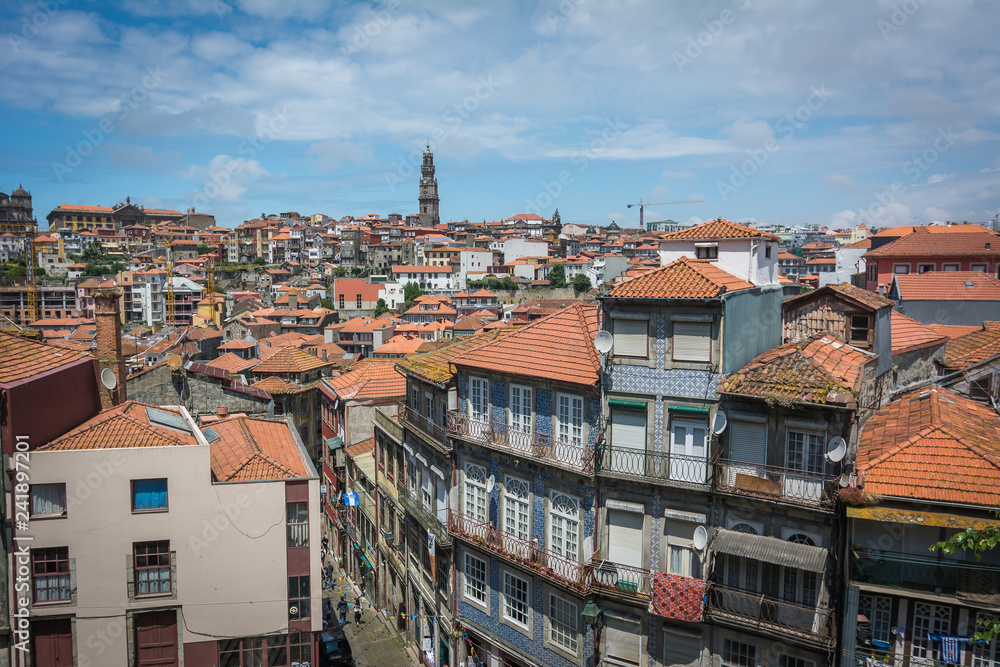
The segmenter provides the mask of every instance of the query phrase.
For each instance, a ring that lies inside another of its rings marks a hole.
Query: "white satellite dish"
[[[600,354],[606,354],[612,349],[614,341],[612,334],[606,331],[601,331],[595,336],[594,343],[595,347]]]
[[[840,488],[846,488],[850,485],[850,481],[849,477],[846,473],[840,476],[839,483]]]
[[[707,529],[702,524],[696,527],[693,536],[693,546],[697,551],[701,551],[707,546],[708,536]]]
[[[837,436],[831,440],[828,446],[828,451],[826,455],[828,461],[835,463],[843,460],[847,451],[847,445],[845,439],[839,436]]]
[[[723,432],[727,426],[728,420],[726,413],[722,410],[718,410],[715,415],[712,428],[715,434],[719,434]]]
[[[113,371],[109,368],[105,368],[100,375],[101,382],[104,387],[109,390],[113,390],[117,385],[117,378]]]
[[[489,475],[491,476],[487,479],[486,486],[487,493],[491,493],[495,486],[495,475]]]

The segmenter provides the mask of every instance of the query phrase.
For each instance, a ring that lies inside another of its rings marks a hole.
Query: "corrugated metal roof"
[[[764,562],[820,573],[824,570],[827,560],[827,549],[786,541],[772,537],[762,536],[717,528],[711,547],[715,552],[741,556]]]

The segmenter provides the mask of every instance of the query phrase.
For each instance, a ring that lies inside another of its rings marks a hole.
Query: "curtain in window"
[[[162,509],[167,507],[167,487],[165,479],[153,479],[149,480],[134,480],[134,510]]]
[[[63,514],[65,511],[65,486],[61,484],[44,484],[31,486],[32,496],[32,503],[31,514],[35,515],[56,514]]]

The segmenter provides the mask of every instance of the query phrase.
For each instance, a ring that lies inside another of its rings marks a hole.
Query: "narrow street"
[[[419,666],[415,653],[411,650],[407,650],[402,639],[388,627],[389,619],[371,606],[365,597],[362,603],[362,615],[360,625],[355,626],[353,600],[361,592],[338,567],[336,559],[328,556],[326,561],[333,564],[334,572],[333,588],[324,588],[324,601],[329,600],[336,616],[336,605],[342,592],[352,606],[348,612],[344,630],[351,646],[356,667],[377,667],[390,666],[394,667]]]

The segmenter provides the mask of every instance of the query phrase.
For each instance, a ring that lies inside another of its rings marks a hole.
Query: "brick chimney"
[[[297,292],[293,291],[289,291],[288,297],[289,301],[289,310],[297,310]]]
[[[119,300],[123,293],[119,288],[102,288],[91,293],[95,304],[97,357],[99,362],[98,372],[102,374],[105,369],[111,369],[116,379],[115,389],[108,390],[103,384],[99,384],[102,410],[118,405],[127,400],[126,373],[122,351],[120,309]]]

